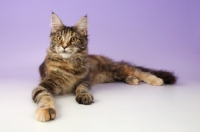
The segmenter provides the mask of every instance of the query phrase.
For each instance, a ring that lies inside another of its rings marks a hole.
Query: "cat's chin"
[[[59,53],[60,55],[61,56],[65,59],[69,58],[70,56],[71,58],[71,54],[65,53]]]

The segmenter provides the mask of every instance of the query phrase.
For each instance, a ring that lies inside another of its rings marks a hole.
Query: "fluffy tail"
[[[164,83],[167,84],[175,84],[177,80],[177,77],[173,74],[175,73],[167,71],[161,70],[155,70],[147,68],[142,67],[140,66],[135,67],[137,68],[144,72],[148,72],[162,79],[163,79]]]

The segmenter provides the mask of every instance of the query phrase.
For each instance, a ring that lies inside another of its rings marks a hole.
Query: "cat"
[[[124,61],[116,62],[109,58],[99,55],[88,55],[88,36],[87,32],[88,26],[88,21],[87,16],[82,17],[73,27],[65,26],[59,17],[53,12],[51,18],[51,23],[50,46],[47,50],[47,54],[44,62],[40,65],[39,69],[41,78],[39,85],[33,90],[32,94],[32,98],[35,103],[37,103],[38,107],[36,111],[36,120],[44,122],[52,120],[56,118],[55,95],[62,95],[70,93],[75,93],[76,100],[79,104],[90,105],[94,100],[93,96],[89,91],[91,86],[98,83],[104,83],[118,81],[126,83],[132,85],[138,85],[140,81],[153,85],[160,86],[166,84],[174,84],[177,79],[174,73],[168,71],[158,70],[154,70],[147,68],[132,65]]]

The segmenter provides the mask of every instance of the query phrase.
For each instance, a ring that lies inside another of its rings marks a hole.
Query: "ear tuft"
[[[85,16],[83,17],[79,20],[75,26],[75,27],[83,36],[87,36],[88,25],[88,21],[87,16]]]
[[[63,27],[63,24],[59,17],[54,13],[52,11],[51,22],[52,32],[55,32]]]

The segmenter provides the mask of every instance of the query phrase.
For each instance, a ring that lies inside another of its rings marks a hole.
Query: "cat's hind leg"
[[[129,72],[132,73],[134,77],[139,78],[139,80],[140,80],[151,85],[158,86],[164,85],[164,83],[163,79],[160,78],[154,75],[149,72],[145,72],[139,69],[135,68],[132,69],[133,72]]]
[[[133,76],[129,75],[131,76],[126,77],[125,81],[127,84],[134,85],[138,85],[140,81],[139,79],[134,76]]]
[[[164,83],[163,79],[158,77],[151,73],[151,71],[142,69],[141,67],[136,67],[126,62],[122,61],[121,62],[115,63],[114,64],[112,68],[112,72],[115,80],[120,80],[124,81],[129,84],[136,85],[141,81],[142,81],[151,85],[159,86],[164,85]]]

